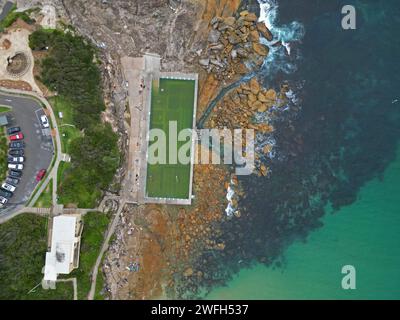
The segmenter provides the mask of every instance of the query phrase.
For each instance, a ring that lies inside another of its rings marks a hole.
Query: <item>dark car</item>
[[[22,177],[22,171],[10,170],[9,172],[9,176],[14,178],[18,178]]]
[[[25,147],[25,143],[20,141],[15,141],[13,143],[12,141],[9,145],[9,148],[12,149],[23,149]]]
[[[22,149],[11,149],[13,150],[9,150],[9,155],[14,157],[19,156],[24,156],[24,150]]]
[[[21,131],[20,127],[10,127],[12,128],[8,128],[7,131],[8,135],[12,135],[17,133]]]
[[[19,180],[18,178],[11,177],[7,177],[6,179],[6,183],[16,186],[17,184],[18,186]]]
[[[8,199],[12,197],[13,195],[13,193],[4,189],[0,188],[0,196],[1,196]]]

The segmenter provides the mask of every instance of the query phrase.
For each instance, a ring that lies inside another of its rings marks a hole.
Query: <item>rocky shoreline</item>
[[[222,235],[221,223],[228,220],[245,218],[238,207],[242,192],[238,179],[230,173],[230,168],[222,165],[196,165],[194,169],[194,193],[196,197],[192,207],[166,206],[144,206],[130,209],[126,212],[117,232],[117,236],[106,258],[103,270],[107,280],[107,289],[112,299],[188,298],[197,296],[202,287],[209,285],[214,276],[207,273],[207,266],[211,261],[201,259],[205,252],[223,252],[227,244],[215,240]],[[240,79],[243,75],[259,70],[269,52],[269,47],[261,43],[262,39],[273,40],[272,35],[263,23],[258,23],[256,14],[245,10],[236,15],[230,11],[227,16],[210,15],[203,37],[204,48],[196,52],[196,58],[189,60],[200,73],[199,116],[223,87]],[[272,132],[274,128],[267,123],[255,123],[254,118],[257,113],[266,113],[275,105],[279,105],[281,94],[271,90],[264,89],[255,77],[231,91],[217,104],[206,123],[206,127],[215,128],[246,128],[253,129],[262,134]],[[268,169],[263,164],[257,168],[259,175],[267,175]],[[225,211],[228,206],[234,209],[234,215],[228,216]],[[264,146],[263,151],[268,152],[270,147]]]
[[[75,0],[65,9],[69,20],[81,34],[85,35],[98,46],[103,64],[104,87],[107,110],[104,115],[104,119],[114,124],[114,128],[124,137],[129,126],[125,102],[125,90],[119,59],[124,55],[138,56],[145,52],[159,53],[162,58],[162,69],[168,71],[178,70],[199,73],[198,118],[202,115],[212,101],[224,87],[240,79],[246,74],[259,70],[270,50],[265,43],[274,39],[263,23],[258,23],[256,14],[240,9],[241,0],[201,1],[175,1],[171,7],[170,1],[152,0],[144,2],[134,1],[129,5],[120,0],[101,4],[88,3],[82,0]],[[237,208],[241,194],[241,186],[236,177],[231,175],[230,168],[223,166],[196,165],[194,169],[194,192],[196,199],[191,207],[151,205],[126,207],[102,267],[106,282],[104,291],[105,297],[113,299],[143,299],[196,297],[202,287],[210,285],[215,277],[207,272],[214,251],[224,253],[227,243],[216,240],[222,233],[221,224],[232,219],[247,219],[239,208],[231,218],[227,216],[225,210],[229,204]],[[274,129],[270,125],[253,122],[256,113],[267,113],[279,99],[279,93],[262,88],[255,78],[230,92],[217,105],[206,126],[234,128],[238,126],[248,127],[267,133]],[[119,172],[118,180],[124,181],[125,165]],[[235,190],[235,194],[227,199],[228,190]],[[212,255],[205,260],[201,258],[207,251]],[[260,174],[266,174],[267,168],[261,168]]]

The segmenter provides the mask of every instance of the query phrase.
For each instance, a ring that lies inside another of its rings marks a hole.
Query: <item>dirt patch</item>
[[[6,32],[0,35],[0,42],[2,45],[0,48],[0,80],[11,80],[27,82],[31,87],[31,91],[42,92],[36,83],[33,75],[34,59],[31,51],[29,47],[29,35],[35,27],[30,25],[21,20],[17,20]]]
[[[0,80],[0,86],[9,89],[15,89],[27,91],[32,91],[32,88],[30,84],[24,81],[18,80]]]

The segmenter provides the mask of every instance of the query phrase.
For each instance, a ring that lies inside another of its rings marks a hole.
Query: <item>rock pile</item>
[[[254,69],[260,67],[269,52],[269,47],[259,42],[262,37],[270,41],[274,38],[263,22],[257,22],[257,16],[253,13],[246,11],[242,11],[237,19],[234,17],[215,17],[210,21],[211,30],[208,37],[208,44],[206,53],[199,58],[198,63],[209,73],[214,73],[217,79],[231,78],[236,74],[244,74],[249,72],[249,68]]]
[[[253,116],[258,112],[260,113],[268,111],[277,101],[277,93],[272,89],[267,90],[260,85],[256,78],[252,78],[249,83],[243,83],[237,88],[231,91],[215,108],[213,113],[208,122],[208,126],[212,128],[226,128],[230,129],[241,128],[247,128],[256,130],[264,133],[272,131],[272,127],[265,123],[257,124],[253,123]]]

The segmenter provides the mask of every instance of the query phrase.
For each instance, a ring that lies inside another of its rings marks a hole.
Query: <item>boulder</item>
[[[253,22],[257,21],[258,18],[256,14],[254,13],[249,13],[245,15],[244,14],[243,19],[248,22]]]
[[[221,43],[216,43],[218,44],[214,44],[209,47],[209,49],[214,50],[220,51],[224,49],[224,45]]]
[[[261,43],[253,42],[252,47],[255,53],[256,53],[261,56],[267,56],[269,52],[269,48]]]
[[[212,29],[209,34],[208,38],[208,42],[213,43],[217,43],[221,35],[221,32],[215,29]]]
[[[268,108],[266,104],[263,103],[257,107],[257,111],[259,112],[263,112],[267,111]],[[260,100],[259,102],[261,103]]]
[[[277,94],[275,90],[271,89],[269,89],[265,94],[266,99],[267,99],[271,101],[275,101],[277,98]]]
[[[224,68],[224,64],[216,59],[210,59],[210,63],[218,67],[223,68]]]
[[[230,44],[235,45],[241,42],[241,40],[239,36],[238,36],[234,33],[232,33],[228,38],[229,43],[232,43]]]
[[[199,59],[199,63],[201,66],[208,67],[210,63],[210,59],[208,58],[204,58],[206,59]]]
[[[219,22],[223,21],[224,20],[220,17],[215,16],[215,17],[211,19],[210,24],[214,27],[216,24],[217,26]]]
[[[224,18],[224,23],[229,26],[233,26],[235,23],[236,19],[233,17],[228,17]]]
[[[258,96],[258,100],[262,102],[267,102],[268,100],[266,96],[261,92],[259,92]]]
[[[266,26],[264,22],[258,22],[257,25],[256,24],[258,30],[262,35],[265,38],[269,41],[271,41],[273,40],[273,36],[269,29]]]
[[[251,92],[255,95],[259,95],[258,94],[260,91],[260,86],[256,78],[252,78],[250,81],[250,88]]]
[[[249,54],[244,48],[239,47],[236,51],[238,56],[245,58],[247,58]]]
[[[249,33],[249,37],[250,41],[255,42],[259,42],[259,34],[257,30],[254,30]]]
[[[257,101],[257,96],[255,94],[251,93],[248,95],[248,99],[250,102],[254,102]]]
[[[266,176],[268,172],[268,170],[266,166],[262,164],[260,168],[260,172],[262,176]]]

